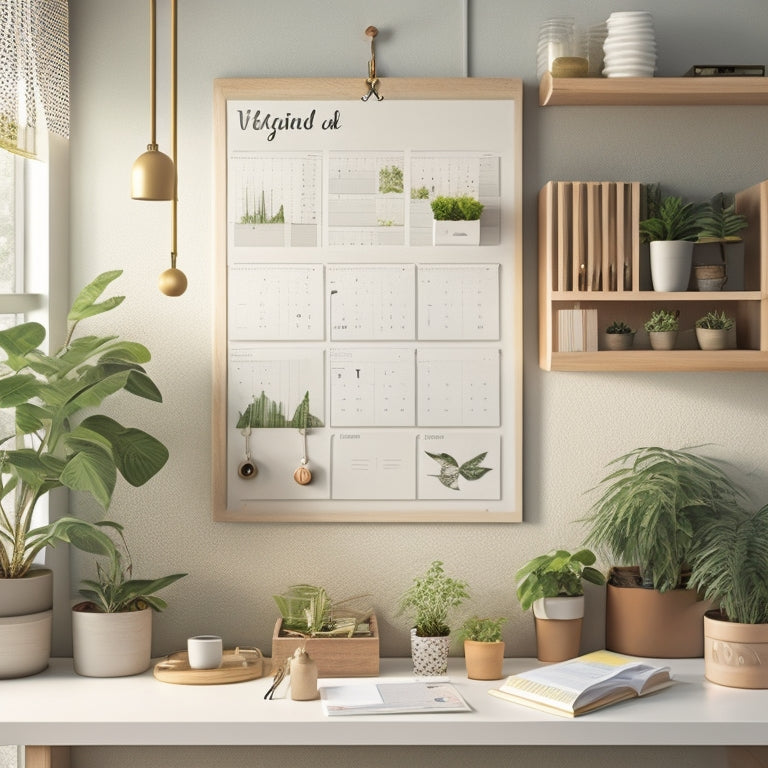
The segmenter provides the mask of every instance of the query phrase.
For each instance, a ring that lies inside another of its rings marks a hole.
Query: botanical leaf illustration
[[[478,480],[493,468],[479,466],[487,455],[487,451],[482,453],[459,466],[455,458],[446,453],[435,454],[425,451],[428,456],[438,462],[440,466],[440,475],[430,475],[436,477],[444,486],[453,490],[459,490],[459,476],[469,481]]]

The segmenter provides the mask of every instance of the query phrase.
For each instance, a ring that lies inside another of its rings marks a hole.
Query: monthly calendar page
[[[437,518],[470,520],[474,512],[521,519],[513,500],[519,497],[520,361],[519,294],[514,282],[520,271],[513,245],[519,235],[510,226],[517,167],[508,146],[520,105],[508,100],[471,102],[444,100],[323,103],[236,99],[227,102],[226,233],[226,394],[227,508],[240,520],[266,512],[272,520],[318,517],[322,519],[381,519],[384,512],[401,520]],[[484,206],[474,240],[443,244],[434,233],[431,201],[440,196],[472,196]],[[242,474],[241,464],[251,461],[255,472]]]

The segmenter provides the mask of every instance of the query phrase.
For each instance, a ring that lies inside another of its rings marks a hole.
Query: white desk
[[[462,658],[450,659],[449,676],[473,708],[472,713],[330,717],[323,716],[319,701],[295,702],[285,697],[268,701],[263,699],[272,677],[241,683],[212,686],[192,686],[161,683],[151,673],[125,678],[86,678],[73,674],[71,659],[54,659],[47,671],[29,678],[0,681],[0,743],[47,745],[604,745],[768,745],[768,691],[747,691],[720,687],[703,680],[703,660],[651,661],[670,664],[678,684],[642,700],[631,700],[575,719],[561,718],[491,697],[486,691],[495,684],[467,680]],[[412,671],[410,659],[381,659],[381,678],[408,676]],[[530,659],[506,659],[505,676],[538,664]]]

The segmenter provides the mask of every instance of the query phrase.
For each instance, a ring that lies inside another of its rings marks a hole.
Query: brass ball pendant
[[[158,279],[158,287],[163,294],[174,297],[182,295],[185,291],[188,284],[186,276],[181,270],[175,268],[171,268],[162,272]]]
[[[312,479],[312,475],[310,469],[305,465],[300,465],[295,471],[293,475],[294,481],[300,485],[306,485],[310,483]]]

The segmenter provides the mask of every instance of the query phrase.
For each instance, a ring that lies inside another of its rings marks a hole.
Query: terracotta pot
[[[80,675],[94,677],[118,677],[138,674],[147,670],[151,663],[152,610],[148,608],[141,610],[116,613],[104,613],[88,610],[88,603],[78,603],[72,610],[74,672]]]
[[[568,660],[579,655],[584,609],[584,596],[566,597],[545,598],[535,601],[533,605],[537,644],[537,659],[546,662],[556,662]]]
[[[495,642],[482,642],[470,640],[464,640],[464,647],[465,660],[468,678],[479,680],[497,680],[503,677],[503,666],[505,645],[503,641]]]
[[[411,649],[413,664],[413,670],[415,675],[431,676],[444,675],[447,671],[448,658],[450,646],[450,637],[421,637],[417,635],[415,629],[411,629]]]
[[[704,649],[702,625],[704,613],[715,606],[711,601],[700,600],[700,595],[692,590],[680,589],[664,592],[640,587],[616,586],[609,580],[606,596],[606,648],[615,652],[638,656],[666,658],[685,658],[702,657]],[[637,568],[623,568],[617,570],[637,574]]]
[[[753,689],[768,689],[768,624],[744,624],[728,621],[716,610],[706,612],[703,620],[704,630],[704,649],[705,677],[712,682],[724,686]]]

